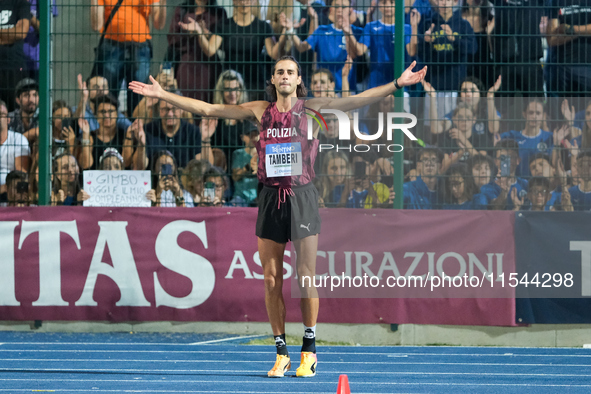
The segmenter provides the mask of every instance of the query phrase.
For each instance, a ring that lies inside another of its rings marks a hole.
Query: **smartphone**
[[[215,198],[215,186],[214,182],[205,182],[204,187],[203,195],[204,199],[209,199],[212,203]]]
[[[16,184],[16,192],[19,193],[28,193],[29,189],[29,184],[28,182],[20,181]]]
[[[354,174],[355,178],[362,179],[364,179],[366,176],[366,163],[364,162],[356,162],[355,165],[355,169]]]
[[[500,172],[501,176],[506,177],[510,176],[511,174],[511,157],[507,155],[501,155],[500,158]]]
[[[162,65],[162,73],[167,74],[171,74],[172,72],[172,63],[170,62],[164,62]]]
[[[381,182],[389,188],[392,188],[393,186],[393,176],[391,175],[385,175],[381,177]]]
[[[77,136],[79,133],[79,128],[77,119],[69,118],[65,118],[63,119],[62,120],[62,129],[66,129],[69,127],[71,127],[74,131]]]
[[[173,175],[173,171],[172,166],[171,164],[162,164],[161,167],[161,174],[162,176],[166,176]]]

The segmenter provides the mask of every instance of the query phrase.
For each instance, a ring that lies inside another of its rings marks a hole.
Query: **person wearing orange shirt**
[[[150,72],[150,61],[152,57],[152,50],[150,30],[150,18],[154,27],[159,30],[164,28],[166,20],[166,0],[123,0],[120,6],[116,11],[110,23],[104,32],[105,24],[119,0],[91,0],[91,21],[92,29],[105,35],[102,43],[96,53],[97,74],[104,77],[108,80],[112,94],[117,98],[123,79],[129,82],[134,80],[147,82]],[[131,116],[140,99],[138,95],[128,92],[127,101],[127,116]]]

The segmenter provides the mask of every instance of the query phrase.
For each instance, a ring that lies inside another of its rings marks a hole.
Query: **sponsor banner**
[[[515,240],[517,267],[515,280],[516,296],[520,298],[582,298],[591,299],[591,228],[588,215],[575,212],[518,212],[515,218]]]
[[[294,298],[306,293],[311,284],[315,286],[320,298],[514,298],[514,291],[506,281],[514,272],[513,214],[509,212],[470,211],[456,212],[451,211],[365,210],[335,209],[327,212],[328,222],[323,221],[315,277],[311,278],[302,274],[299,289],[297,278],[293,277],[292,286]]]
[[[516,214],[515,231],[517,266],[517,279],[520,285],[516,288],[517,304],[516,319],[518,323],[539,324],[572,324],[591,323],[591,230],[588,214],[577,212],[555,212],[551,213],[535,212],[521,212]]]
[[[248,208],[197,208],[193,209],[131,208],[40,207],[36,208],[4,208],[0,215],[0,320],[204,321],[267,321],[262,270],[255,237],[256,210]],[[506,232],[512,234],[512,215],[484,212],[469,216],[464,212],[425,212],[322,209],[323,229],[320,239],[318,273],[328,270],[327,256],[344,252],[331,246],[344,234],[335,231],[346,224],[350,230],[348,250],[352,257],[374,255],[375,263],[353,260],[351,268],[379,272],[385,251],[390,251],[402,276],[414,262],[416,269],[428,269],[430,252],[435,263],[446,253],[456,253],[469,264],[471,252],[487,267],[486,253],[503,253],[503,269],[510,269],[512,262],[512,235],[504,245],[505,238],[492,235],[490,227],[503,225]],[[339,299],[321,299],[319,322],[496,325],[512,325],[515,313],[511,298],[460,299],[439,298],[423,299],[351,298]],[[291,296],[292,252],[288,246],[284,254],[284,293],[288,321],[300,322],[299,299]],[[387,250],[382,243],[372,244],[373,240],[360,229],[379,229],[391,241]],[[489,222],[489,230],[481,233],[477,240],[474,234],[484,220]],[[495,255],[491,263],[496,270],[497,259]],[[456,231],[457,237],[442,235]],[[456,269],[461,266],[456,258]]]

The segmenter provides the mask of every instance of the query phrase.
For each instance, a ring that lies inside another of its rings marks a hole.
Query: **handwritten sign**
[[[151,202],[146,197],[147,192],[151,189],[151,171],[83,171],[84,184],[83,188],[91,197],[83,203],[84,206],[107,207],[151,207]]]

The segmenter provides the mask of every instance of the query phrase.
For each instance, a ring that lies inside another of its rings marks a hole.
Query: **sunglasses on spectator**
[[[237,87],[235,88],[224,88],[223,91],[226,92],[234,92],[241,91],[242,89]]]

